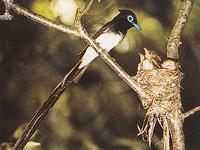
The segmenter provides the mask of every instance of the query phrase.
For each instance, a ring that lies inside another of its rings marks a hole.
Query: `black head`
[[[134,27],[138,30],[141,30],[141,28],[139,24],[137,23],[137,19],[135,14],[132,11],[128,10],[119,10],[120,13],[113,19],[113,21],[116,26],[121,31],[126,31],[131,28]]]

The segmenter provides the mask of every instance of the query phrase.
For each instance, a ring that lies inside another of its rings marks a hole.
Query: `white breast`
[[[101,34],[98,38],[97,37],[95,41],[100,44],[101,47],[105,49],[109,52],[111,49],[119,44],[123,37],[124,36],[112,33],[103,33],[105,34]],[[95,50],[91,47],[88,47],[84,55],[83,55],[81,64],[79,65],[79,69],[87,65],[97,57],[98,55]]]

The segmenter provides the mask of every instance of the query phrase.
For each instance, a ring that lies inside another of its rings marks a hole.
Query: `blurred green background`
[[[148,145],[141,137],[137,137],[137,124],[142,125],[145,112],[142,107],[135,92],[128,87],[116,74],[108,65],[99,58],[92,63],[79,83],[71,86],[67,89],[43,123],[32,140],[41,143],[42,149],[51,150],[62,150],[66,149],[79,150],[111,149],[128,150],[143,150],[148,149]],[[58,82],[62,79],[64,75],[75,63],[78,57],[78,53],[83,49],[86,43],[77,37],[69,36],[34,22],[22,16],[14,14],[14,20],[8,21],[0,22],[0,143],[5,142],[15,142],[13,134],[17,128],[28,122],[48,97],[51,92]],[[180,7],[180,0],[102,0],[99,4],[95,1],[90,11],[89,15],[84,17],[82,21],[88,32],[92,35],[105,23],[118,14],[118,9],[127,8],[132,10],[137,13],[138,21],[142,27],[142,31],[138,32],[133,29],[131,29],[123,42],[110,53],[123,68],[131,75],[135,75],[138,62],[139,62],[138,52],[143,53],[143,47],[153,50],[165,58],[166,54],[166,43]],[[186,111],[200,104],[200,70],[199,66],[200,62],[200,21],[199,17],[200,11],[200,0],[196,0],[183,35],[182,41],[183,43],[180,48],[180,61],[185,77],[182,83],[182,97],[184,109]],[[19,4],[49,18],[68,25],[72,24],[77,7],[83,8],[86,4],[81,0],[33,0],[25,1],[17,0]],[[197,150],[200,146],[200,115],[197,114],[185,120],[185,124],[186,145],[188,150]],[[157,126],[154,139],[153,149],[160,149],[159,143],[161,139],[162,135],[161,129]],[[3,13],[3,4],[1,0],[0,5],[0,12]]]

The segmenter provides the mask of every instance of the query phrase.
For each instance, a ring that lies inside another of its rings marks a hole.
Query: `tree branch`
[[[199,111],[200,111],[200,106],[198,106],[189,111],[184,114],[184,118],[186,118],[194,114]]]
[[[70,27],[66,26],[62,24],[59,24],[45,17],[36,14],[12,2],[8,3],[9,4],[9,8],[13,10],[18,14],[22,15],[34,21],[44,25],[48,27],[53,28],[64,33],[79,37],[85,40],[92,47],[96,50],[96,51],[101,57],[118,75],[134,90],[140,95],[150,100],[150,96],[143,91],[143,90],[137,82],[137,81],[133,80],[112,58],[108,53],[108,52],[103,49],[97,44],[95,40],[91,38],[81,24],[80,20],[83,15],[87,14],[88,11],[93,1],[94,0],[90,0],[88,4],[82,12],[78,9],[74,25]],[[50,110],[54,105],[57,101],[66,88],[67,87],[65,83],[63,85],[63,79],[56,87],[53,91],[50,96],[47,100],[31,120],[28,125],[24,132],[18,140],[14,146],[13,150],[23,149],[23,148],[36,130],[45,118]]]
[[[190,12],[191,12],[193,2],[195,1],[193,0],[184,0],[182,3],[180,11],[178,17],[174,26],[171,33],[167,46],[167,57],[170,58],[175,59],[179,59],[178,50],[179,47],[181,43],[180,39],[181,37],[181,35],[188,20]]]
[[[192,7],[194,0],[184,0],[182,3],[180,11],[175,24],[172,30],[167,46],[167,57],[173,59],[179,59],[178,50],[179,47],[181,43],[180,39],[181,37],[181,35],[188,20]],[[169,126],[169,128],[172,140],[173,148],[173,149],[180,150],[184,150],[185,148],[185,141],[183,129],[184,115],[181,110],[182,104],[181,103],[181,98],[179,99],[179,103],[177,106],[175,111],[171,112],[172,113],[167,115],[170,116],[167,118]],[[181,107],[177,107],[180,106],[181,106]],[[190,114],[189,112],[188,115]]]
[[[167,46],[167,57],[170,58],[175,59],[179,59],[178,50],[179,47],[181,43],[180,39],[183,32],[186,24],[188,20],[189,16],[190,13],[192,8],[192,4],[194,3],[194,0],[184,0],[182,3],[181,8],[178,15],[176,22],[172,30]],[[167,118],[173,146],[173,149],[182,150],[186,149],[185,148],[185,139],[183,130],[183,126],[184,118],[196,112],[199,108],[197,108],[192,111],[190,111],[185,114],[182,113],[181,108],[182,108],[181,104],[181,98],[179,99],[179,103],[177,106],[175,111],[171,112],[172,113],[167,115],[170,116]],[[177,107],[180,106],[181,106],[181,107]]]
[[[34,13],[16,4],[12,3],[13,4],[10,4],[11,9],[15,11],[16,13],[24,16],[32,20],[48,27],[53,28],[64,33],[72,35],[79,37],[80,37],[80,36],[79,32],[75,29],[71,28],[73,27],[68,27],[62,24],[59,24],[47,18],[40,15]]]
[[[0,15],[0,20],[12,20],[13,19],[12,14],[11,16],[9,12],[10,10],[10,4],[13,3],[13,0],[3,0],[5,7],[5,13],[2,15]]]
[[[141,95],[147,98],[147,99],[151,99],[150,98],[142,89],[138,83],[129,76],[114,60],[108,53],[107,51],[100,47],[98,43],[92,38],[90,37],[84,28],[82,30],[82,26],[79,22],[78,24],[79,21],[75,21],[76,26],[69,27],[62,24],[59,24],[47,18],[40,15],[34,13],[16,4],[12,3],[10,6],[15,12],[24,16],[34,21],[44,25],[46,26],[65,33],[68,34],[79,37],[85,40],[89,45],[95,49],[95,50],[101,57],[117,74],[134,90]],[[81,18],[79,17],[87,13],[85,11],[84,9],[84,14],[82,11],[80,16],[75,18]],[[80,29],[81,27],[81,31],[80,33]]]
[[[77,21],[78,25],[81,24],[80,19],[81,21],[81,17],[87,14],[91,6],[92,6],[93,0],[89,0],[88,4],[86,6],[82,12],[78,7],[76,14],[75,21],[75,25]]]
[[[85,40],[88,44],[95,49],[95,50],[108,65],[135,91],[148,99],[150,99],[150,98],[142,89],[138,83],[131,78],[114,60],[108,53],[107,51],[100,47],[98,43],[92,38],[89,36],[85,29],[84,28],[81,32],[76,28],[68,27],[62,24],[59,24],[50,20],[47,18],[36,14],[16,4],[11,4],[11,8],[17,13],[22,15],[32,20],[42,24],[49,27],[65,33],[79,37]],[[82,25],[76,22],[75,24],[79,24],[77,25],[80,26]],[[86,14],[85,11],[84,14]],[[80,14],[83,15],[83,13]]]

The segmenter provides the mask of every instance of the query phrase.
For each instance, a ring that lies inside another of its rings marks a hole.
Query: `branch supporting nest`
[[[180,11],[175,24],[172,30],[167,46],[167,57],[173,59],[179,59],[178,50],[178,49],[181,44],[181,40],[180,42],[181,35],[184,30],[184,28],[189,18],[189,15],[191,11],[194,0],[184,0],[182,3]]]

